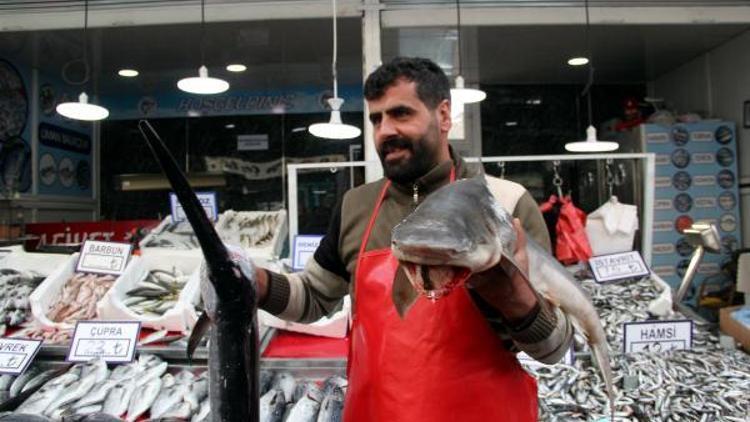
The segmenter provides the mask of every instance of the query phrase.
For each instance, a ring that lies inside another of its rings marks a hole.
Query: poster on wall
[[[56,82],[51,78],[40,75],[39,100],[39,115],[38,136],[39,143],[38,164],[38,193],[42,195],[50,195],[80,197],[92,197],[92,124],[88,122],[80,122],[62,117],[54,110],[57,104],[75,99],[74,88]]]
[[[720,273],[721,267],[731,259],[731,254],[740,244],[739,203],[736,136],[734,122],[707,122],[667,126],[648,124],[642,126],[642,139],[645,151],[656,153],[656,170],[652,270],[673,286],[678,285],[687,268],[694,249],[680,232],[695,222],[701,221],[715,224],[721,237],[722,249],[720,254],[706,254],[698,270],[697,283]]]
[[[18,193],[30,193],[32,184],[31,169],[31,140],[29,123],[30,119],[30,72],[26,69],[17,66],[10,61],[0,58],[0,197],[11,198]]]

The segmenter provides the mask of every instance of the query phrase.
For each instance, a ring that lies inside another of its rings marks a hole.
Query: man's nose
[[[396,128],[391,119],[384,117],[378,127],[376,135],[379,139],[384,140],[398,135]]]

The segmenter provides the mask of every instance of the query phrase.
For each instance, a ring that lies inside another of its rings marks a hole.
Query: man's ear
[[[451,103],[449,99],[443,99],[439,104],[437,108],[437,114],[439,125],[441,132],[448,133],[452,127],[451,110]]]

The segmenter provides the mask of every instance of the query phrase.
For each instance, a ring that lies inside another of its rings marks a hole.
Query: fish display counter
[[[134,362],[117,365],[107,365],[104,361],[98,360],[71,365],[60,362],[39,362],[21,376],[0,375],[0,421],[21,415],[36,415],[40,420],[59,421],[76,421],[95,420],[106,415],[116,420],[134,421],[151,420],[183,420],[197,422],[210,420],[210,404],[208,400],[208,365],[184,365],[169,363],[154,355],[142,352]],[[272,359],[262,361],[259,377],[261,420],[299,422],[316,421],[327,422],[340,421],[347,384],[344,374],[345,362],[341,360],[298,360]]]

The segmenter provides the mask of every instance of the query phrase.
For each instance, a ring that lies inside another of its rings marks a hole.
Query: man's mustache
[[[405,149],[413,151],[413,143],[405,138],[397,137],[385,141],[381,146],[379,151],[381,156],[386,155],[394,150],[399,149]]]

